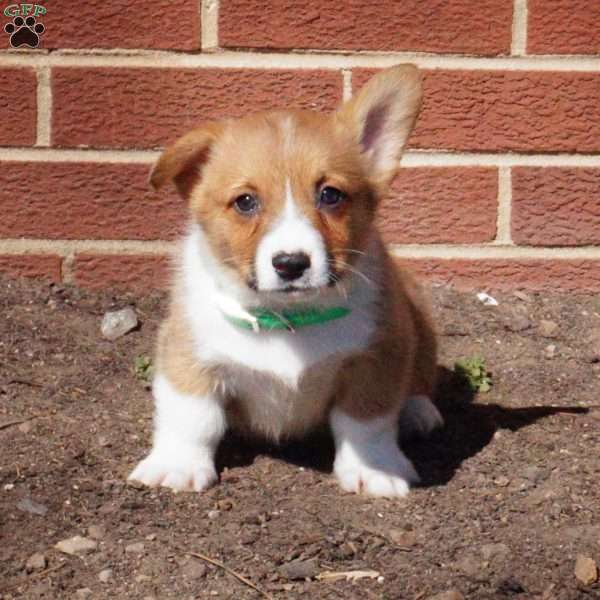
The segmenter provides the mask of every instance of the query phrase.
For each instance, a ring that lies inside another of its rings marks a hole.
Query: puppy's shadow
[[[425,487],[446,484],[465,460],[475,455],[488,445],[497,431],[503,429],[517,431],[551,415],[558,414],[584,414],[588,412],[584,407],[537,406],[518,408],[509,408],[494,404],[474,403],[475,395],[464,377],[443,367],[439,367],[438,378],[438,391],[434,400],[445,421],[445,426],[427,437],[404,440],[401,444],[403,450],[414,463]],[[220,445],[217,455],[217,467],[220,472],[225,467],[246,466],[252,464],[258,455],[264,455],[300,466],[327,473],[332,471],[334,452],[333,439],[328,429],[324,427],[300,439],[276,445],[259,440],[242,438],[234,433],[229,433]]]

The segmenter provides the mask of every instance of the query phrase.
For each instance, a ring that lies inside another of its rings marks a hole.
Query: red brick
[[[74,282],[79,286],[91,289],[106,289],[144,291],[151,291],[164,289],[168,286],[170,261],[167,257],[156,255],[107,255],[77,254],[73,264]]]
[[[61,268],[62,260],[59,256],[49,255],[31,255],[0,255],[0,273],[12,277],[26,277],[45,278],[57,282],[61,280]]]
[[[563,152],[600,152],[600,73],[566,72],[488,71],[440,70],[425,72],[424,99],[423,109],[409,143],[414,148],[493,152],[503,151],[536,152],[558,151]],[[353,86],[356,90],[369,79],[374,71],[358,69],[353,75]]]
[[[426,280],[432,282],[452,285],[460,289],[474,290],[491,289],[506,291],[520,289],[535,291],[560,290],[574,292],[600,292],[600,260],[567,260],[539,259],[517,260],[495,259],[481,260],[453,259],[449,260],[435,259],[398,259],[398,262]]]
[[[513,194],[512,209],[512,238],[518,244],[540,246],[561,246],[600,245],[600,169],[586,168],[514,168],[512,175]]]
[[[81,2],[75,3],[71,0],[56,0],[47,4],[47,14],[38,17],[38,21],[44,24],[46,30],[40,40],[39,48],[139,48],[192,50],[200,47],[200,15],[199,2],[195,0],[181,0],[175,3],[169,0],[104,0],[100,2]]]
[[[36,143],[37,117],[37,78],[33,69],[25,68],[1,68],[0,73],[0,145],[28,146]]]
[[[508,53],[511,39],[512,3],[493,0],[426,0],[404,0],[400,2],[392,0],[373,4],[359,0],[347,0],[341,3],[335,0],[281,0],[275,3],[263,0],[226,0],[219,5],[219,32],[221,45],[225,47],[282,49],[303,48],[326,50],[417,51],[464,53],[491,55]]]
[[[379,226],[387,243],[474,243],[491,241],[495,238],[497,215],[497,170],[490,168],[402,168],[394,184],[390,196],[379,208]]]
[[[600,3],[596,1],[584,0],[528,0],[528,19],[527,52],[533,54],[600,54]]]
[[[11,238],[20,237],[62,239],[122,239],[141,240],[173,238],[180,230],[186,214],[185,204],[171,188],[155,193],[148,184],[150,166],[135,164],[48,163],[4,162],[0,167],[3,173],[3,184],[0,188],[0,237]]]
[[[290,71],[282,70],[197,69],[55,68],[52,74],[53,104],[53,144],[62,146],[129,147],[156,147],[164,145],[204,120],[240,115],[265,109],[290,107],[324,109],[332,108],[340,101],[342,90],[341,74],[335,71],[307,70]]]

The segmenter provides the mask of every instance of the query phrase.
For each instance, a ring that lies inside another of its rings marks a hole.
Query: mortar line
[[[63,256],[63,260],[61,262],[61,281],[68,284],[74,283],[74,269],[75,255],[72,251]]]
[[[514,0],[513,7],[512,37],[511,44],[511,55],[516,56],[524,56],[527,52],[527,39],[528,17],[528,9],[527,0]]]
[[[501,245],[492,243],[488,245],[451,245],[443,244],[437,245],[433,244],[425,245],[406,245],[392,244],[388,247],[394,256],[408,258],[428,258],[440,260],[468,259],[473,260],[488,260],[493,259],[518,260],[600,260],[600,246],[564,247],[544,247]]]
[[[499,244],[512,245],[511,232],[512,187],[512,175],[510,167],[503,167],[498,168],[498,197],[497,220],[497,229],[495,243]]]
[[[571,154],[563,153],[555,154],[481,153],[415,150],[404,153],[401,163],[404,168],[423,167],[485,167],[496,168],[522,166],[533,167],[562,167],[567,168],[600,167],[600,154]],[[152,164],[160,154],[160,150],[76,149],[48,148],[43,147],[6,147],[0,149],[0,161],[52,162],[80,162]]]
[[[553,55],[486,57],[416,53],[364,53],[346,54],[342,53],[276,52],[255,53],[246,51],[235,51],[229,50],[191,54],[172,51],[108,52],[94,51],[54,51],[50,53],[30,53],[6,52],[0,55],[0,66],[53,67],[57,66],[72,67],[151,68],[179,68],[284,69],[318,69],[335,70],[361,68],[384,68],[403,62],[412,62],[425,69],[472,70],[514,70],[600,72],[600,56]]]
[[[111,254],[128,254],[167,255],[171,254],[176,246],[176,242],[153,240],[144,241],[132,240],[59,240],[20,238],[16,239],[0,239],[0,254],[18,255],[25,254],[47,254],[58,255],[66,258],[77,253]]]
[[[219,4],[219,0],[200,0],[201,26],[201,48],[203,52],[209,52],[217,50],[219,45],[218,24]]]
[[[345,102],[351,99],[352,95],[352,69],[342,69],[343,89],[343,101]]]
[[[393,255],[408,258],[433,258],[441,260],[458,259],[513,259],[600,260],[600,246],[564,247],[542,247],[489,244],[458,245],[444,244],[390,244],[389,248]],[[15,255],[33,254],[56,255],[66,257],[71,254],[86,253],[114,255],[125,254],[169,256],[177,246],[177,242],[165,241],[109,240],[55,240],[19,238],[0,240],[0,254]]]
[[[36,146],[41,147],[46,147],[50,145],[51,129],[52,97],[50,79],[50,68],[47,66],[40,66],[36,68],[37,80],[37,113],[36,136]]]

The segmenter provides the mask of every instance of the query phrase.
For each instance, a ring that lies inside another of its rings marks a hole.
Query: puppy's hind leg
[[[400,417],[400,434],[401,438],[416,436],[424,437],[431,433],[435,429],[443,427],[444,423],[444,419],[437,408],[433,403],[428,396],[420,394],[409,397],[404,405]]]

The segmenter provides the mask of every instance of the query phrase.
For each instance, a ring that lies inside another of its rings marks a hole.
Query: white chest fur
[[[351,313],[343,318],[316,326],[305,327],[294,332],[283,330],[257,333],[237,327],[225,319],[216,302],[217,295],[229,291],[222,289],[227,285],[222,270],[214,261],[200,231],[196,227],[185,241],[183,249],[183,276],[184,304],[191,327],[197,356],[205,364],[219,365],[225,375],[225,388],[242,402],[253,428],[275,437],[288,433],[300,432],[320,419],[331,392],[342,359],[366,349],[375,330],[377,291],[373,283],[366,282],[353,288],[347,299],[339,298],[351,308]],[[233,294],[239,285],[231,283]]]

